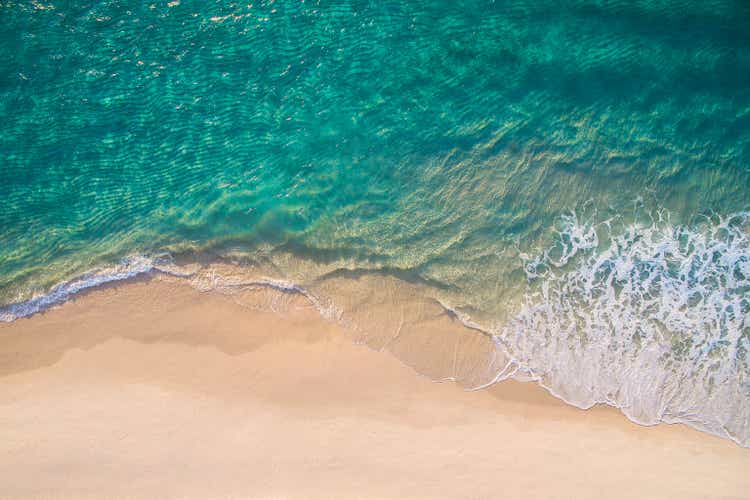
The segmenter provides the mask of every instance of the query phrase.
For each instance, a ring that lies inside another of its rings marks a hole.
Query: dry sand
[[[505,382],[483,391],[467,392],[452,383],[432,383],[389,355],[352,343],[346,331],[322,319],[301,300],[283,315],[249,309],[222,295],[197,292],[186,285],[156,278],[101,288],[45,313],[0,326],[0,498],[455,498],[677,498],[750,498],[750,450],[682,426],[639,427],[609,407],[582,411],[565,405],[534,385]]]

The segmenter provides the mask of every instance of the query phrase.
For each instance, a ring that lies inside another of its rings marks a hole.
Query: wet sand
[[[750,450],[680,425],[636,426],[611,407],[583,411],[566,405],[533,384],[506,382],[471,393],[452,383],[433,383],[388,354],[355,344],[345,330],[324,319],[301,297],[288,298],[282,314],[261,311],[238,304],[236,298],[201,292],[174,280],[151,278],[99,288],[45,313],[0,326],[0,498],[365,498],[483,499],[488,498],[750,498]]]

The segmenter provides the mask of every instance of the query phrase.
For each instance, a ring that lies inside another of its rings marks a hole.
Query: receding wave
[[[76,294],[85,290],[109,283],[128,279],[148,272],[154,269],[155,261],[150,258],[142,256],[132,256],[124,259],[115,266],[94,270],[72,280],[59,284],[46,293],[36,295],[30,299],[0,307],[0,321],[8,322],[35,314],[57,304],[65,301]]]
[[[635,422],[648,425],[661,422],[684,423],[750,447],[750,214],[741,213],[725,217],[708,217],[690,226],[673,224],[663,217],[646,223],[580,222],[575,215],[560,217],[555,244],[535,253],[519,253],[528,284],[525,296],[508,320],[493,323],[474,317],[425,283],[413,283],[373,270],[362,273],[323,273],[316,278],[292,280],[277,268],[227,262],[176,264],[168,257],[131,257],[114,267],[94,271],[53,288],[49,293],[0,308],[0,321],[11,321],[43,310],[89,288],[147,273],[186,281],[201,291],[228,294],[237,302],[282,312],[290,296],[300,296],[327,318],[347,327],[355,339],[379,350],[387,350],[419,372],[437,380],[454,380],[472,390],[506,379],[533,380],[570,404],[583,408],[602,403],[615,406]]]

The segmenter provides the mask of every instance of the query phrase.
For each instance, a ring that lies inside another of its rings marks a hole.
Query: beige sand
[[[282,316],[250,310],[221,295],[199,293],[187,286],[155,279],[132,282],[97,290],[41,315],[0,326],[0,498],[566,498],[750,498],[750,450],[681,426],[639,427],[607,407],[584,411],[568,407],[531,384],[503,383],[484,391],[466,392],[452,383],[432,383],[392,357],[352,343],[346,332],[322,319],[300,299],[298,308]]]

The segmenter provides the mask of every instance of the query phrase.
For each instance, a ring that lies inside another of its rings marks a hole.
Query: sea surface
[[[263,284],[306,294],[313,302],[364,329],[407,301],[431,299],[450,316],[493,342],[498,354],[478,386],[508,377],[536,381],[577,407],[611,403],[639,423],[683,422],[750,447],[750,2],[701,0],[341,2],[290,1],[0,1],[0,320],[12,321],[44,310],[89,287],[143,273],[179,273],[218,261],[263,271]]]

